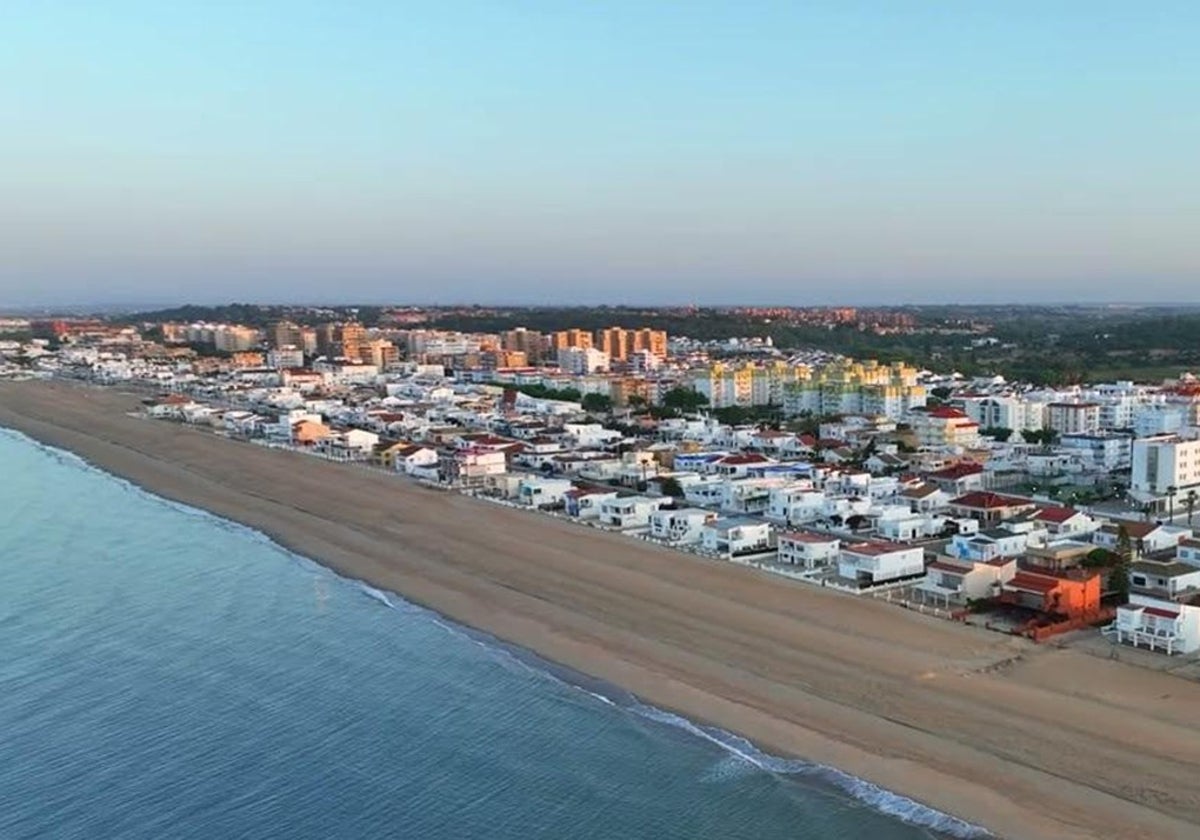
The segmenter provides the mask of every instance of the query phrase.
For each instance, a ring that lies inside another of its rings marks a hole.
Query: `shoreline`
[[[70,453],[149,492],[258,530],[283,547],[345,576],[384,590],[551,662],[619,687],[652,705],[745,738],[768,752],[832,768],[1007,837],[1182,837],[1194,834],[1200,795],[1177,777],[1200,769],[1200,742],[1188,714],[1200,694],[1193,683],[938,621],[718,561],[709,561],[452,494],[433,493],[389,476],[230,441],[195,430],[126,416],[136,397],[59,383],[0,384],[0,424]],[[1143,704],[1147,720],[1131,723],[1129,710]],[[995,728],[1008,728],[1012,738],[996,738]],[[1105,773],[1106,759],[1124,762]]]

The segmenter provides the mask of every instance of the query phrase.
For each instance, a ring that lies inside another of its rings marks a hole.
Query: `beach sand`
[[[623,687],[650,703],[745,736],[767,751],[827,764],[1011,838],[1165,838],[1200,837],[1200,684],[1150,670],[933,619],[882,603],[811,587],[730,563],[698,559],[631,539],[417,485],[394,476],[225,439],[172,423],[129,416],[139,398],[111,390],[56,383],[0,383],[0,424],[76,454],[159,495],[205,509],[263,531],[289,549],[580,671]]]

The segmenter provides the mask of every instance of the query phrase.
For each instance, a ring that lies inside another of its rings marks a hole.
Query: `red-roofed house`
[[[1014,517],[1022,513],[1036,509],[1037,505],[1031,500],[1001,495],[996,493],[977,491],[951,500],[949,507],[954,516],[975,518],[987,526],[1000,521]]]
[[[1002,585],[1000,598],[1001,602],[1032,609],[1046,616],[1064,617],[1074,619],[1100,615],[1101,575],[1097,573],[1068,577],[1024,570],[1020,570],[1008,581]]]
[[[1054,506],[1039,509],[1031,518],[1045,528],[1051,539],[1067,539],[1081,537],[1085,538],[1099,527],[1098,523],[1088,515],[1073,508],[1061,506]]]
[[[927,576],[914,588],[917,594],[924,602],[940,603],[946,606],[961,606],[972,600],[980,600],[997,597],[1003,584],[1011,580],[1016,575],[1017,567],[1016,558],[998,558],[994,561],[976,562],[947,557],[931,562],[927,567]]]
[[[956,497],[972,491],[982,490],[984,485],[984,469],[982,465],[969,462],[961,462],[927,474],[927,478],[948,494]]]
[[[1132,594],[1129,603],[1118,607],[1115,622],[1104,630],[1114,633],[1119,642],[1165,651],[1168,655],[1176,653],[1192,653],[1200,649],[1200,607],[1173,603],[1142,595]]]

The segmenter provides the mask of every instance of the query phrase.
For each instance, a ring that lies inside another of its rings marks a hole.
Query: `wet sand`
[[[205,431],[127,415],[139,399],[116,391],[56,383],[0,383],[0,424],[76,454],[159,495],[203,508],[258,529],[298,553],[536,652],[543,657],[626,688],[648,702],[745,736],[769,751],[827,764],[1011,838],[1163,838],[1200,836],[1200,685],[1177,677],[925,617],[886,604],[814,588],[733,564],[694,558],[627,538],[419,486],[397,477],[221,438]]]

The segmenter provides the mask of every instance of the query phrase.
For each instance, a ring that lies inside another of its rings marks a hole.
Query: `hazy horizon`
[[[0,141],[8,166],[0,182],[0,307],[324,299],[535,305],[626,302],[635,305],[839,305],[1200,302],[1199,115],[1187,105],[1200,95],[1199,7],[1186,3],[1034,2],[970,6],[875,0],[831,4],[733,3],[556,5],[255,2],[221,8],[129,0],[93,7],[29,7],[13,12],[0,67],[14,81],[0,95],[11,122]]]

